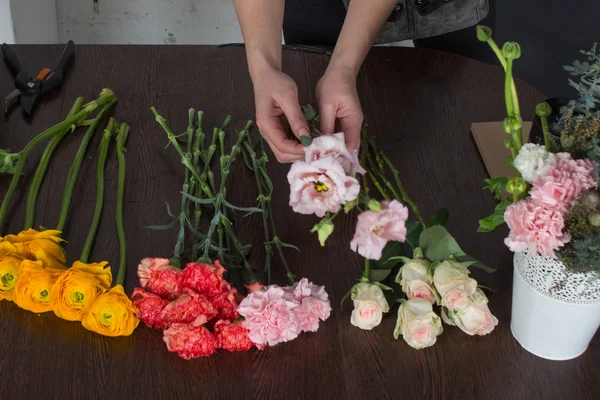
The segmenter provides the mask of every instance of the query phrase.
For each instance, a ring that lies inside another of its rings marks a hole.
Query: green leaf
[[[389,262],[396,261],[401,262],[405,264],[411,261],[412,260],[408,257],[404,256],[395,256],[397,257],[392,257],[387,260]]]
[[[511,200],[507,199],[499,203],[495,208],[494,213],[483,219],[479,221],[479,225],[478,232],[490,232],[494,230],[498,226],[504,223],[504,214],[506,209],[512,202]]]
[[[419,247],[419,239],[423,229],[421,224],[414,220],[410,220],[406,222],[407,233],[406,237],[406,241],[412,248]]]
[[[196,197],[184,192],[181,192],[182,195],[189,200],[199,204],[210,204],[214,203],[215,199],[208,198],[204,199]]]
[[[459,258],[458,260],[463,266],[468,267],[472,266],[480,269],[486,272],[491,273],[495,272],[498,270],[497,269],[487,266],[478,260],[471,256],[465,254],[465,255]]]
[[[466,255],[452,236],[444,227],[438,225],[429,228],[427,231],[423,231],[420,237],[420,246],[428,260],[433,261],[442,261],[447,260],[450,256],[454,256],[458,257]]]
[[[263,211],[262,209],[255,207],[242,207],[236,206],[231,204],[226,201],[224,201],[225,206],[232,209],[240,211],[243,211],[251,213],[262,213]]]
[[[489,291],[496,292],[499,290],[493,289],[487,286],[481,285],[478,284],[477,286],[478,288],[487,290]]]
[[[317,232],[318,234],[318,239],[322,247],[324,247],[327,239],[332,233],[334,229],[334,225],[329,217],[322,218],[324,219],[313,227],[310,232],[312,233]]]
[[[352,292],[352,287],[344,296],[341,301],[340,308],[343,312],[343,305],[346,300],[350,297]]]
[[[153,225],[144,227],[144,229],[159,230],[167,230],[173,228],[179,221],[179,219],[175,219],[175,220],[168,224],[162,225]]]
[[[395,258],[404,254],[404,247],[402,243],[395,241],[391,241],[386,244],[383,250],[381,259],[377,261],[372,263],[372,269],[390,269],[397,265],[399,261]]]
[[[280,244],[282,247],[289,248],[293,249],[299,252],[300,252],[299,248],[295,246],[284,242],[280,242]]]
[[[387,278],[390,274],[392,270],[393,269],[371,269],[369,273],[369,280],[372,282],[380,282]]]
[[[498,177],[500,178],[488,179],[483,180],[488,184],[484,188],[484,190],[487,190],[493,193],[496,200],[500,200],[503,191],[509,179],[510,178],[504,177]]]
[[[449,218],[449,213],[448,209],[444,208],[441,208],[437,210],[435,215],[425,223],[429,227],[436,225],[446,226],[447,222]]]
[[[386,285],[382,284],[379,282],[373,282],[374,285],[377,286],[383,290],[388,291],[392,291],[394,290],[390,287]]]
[[[304,117],[306,121],[311,121],[315,119],[318,115],[317,111],[309,104],[305,105],[302,105],[301,107]]]
[[[165,201],[166,207],[167,207],[167,211],[168,215],[174,218],[175,218],[179,217],[175,215],[172,211],[168,202]]]

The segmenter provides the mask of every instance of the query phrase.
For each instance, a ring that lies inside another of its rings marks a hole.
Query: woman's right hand
[[[280,118],[284,114],[295,136],[299,138],[310,134],[299,103],[297,86],[292,78],[275,68],[268,68],[258,73],[253,74],[253,78],[256,112],[256,122],[261,134],[271,148],[277,160],[282,163],[288,163],[304,158],[304,152],[303,145],[294,140],[288,138]]]

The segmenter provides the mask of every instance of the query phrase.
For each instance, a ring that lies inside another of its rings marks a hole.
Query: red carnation
[[[172,325],[169,329],[165,330],[163,339],[165,342],[169,351],[173,352],[177,352],[179,356],[187,360],[203,356],[209,356],[215,353],[217,348],[215,338],[205,327],[186,324],[177,323]]]
[[[139,264],[137,273],[140,281],[141,286],[162,297],[171,300],[176,299],[181,293],[180,276],[181,270],[170,265],[168,259],[158,258],[143,258]]]
[[[223,292],[215,296],[210,297],[210,301],[217,310],[218,314],[217,318],[224,320],[231,320],[235,319],[239,317],[237,310],[238,304],[236,300],[237,289],[232,289],[227,292]]]
[[[213,318],[217,315],[217,311],[206,297],[196,293],[192,290],[188,289],[183,289],[184,293],[177,299],[168,304],[162,311],[160,316],[168,326],[177,323],[191,324],[195,326],[199,326],[204,324]]]
[[[162,318],[161,313],[165,307],[169,304],[169,301],[163,299],[157,295],[149,292],[141,288],[135,288],[131,297],[133,306],[138,310],[136,317],[143,322],[150,328],[156,327],[154,328],[162,329],[166,327]]]
[[[249,337],[249,331],[243,326],[242,321],[232,323],[226,320],[221,320],[216,323],[214,328],[215,340],[219,348],[222,348],[231,352],[236,351],[247,351],[257,344],[251,341]]]
[[[182,272],[181,271],[180,282],[182,287],[191,289],[200,294],[208,296],[215,296],[224,291],[228,291],[230,287],[228,282],[224,280],[222,276],[225,270],[218,260],[215,260],[214,265],[197,263],[188,263]]]

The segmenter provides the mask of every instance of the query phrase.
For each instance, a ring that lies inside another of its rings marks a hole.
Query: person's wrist
[[[358,74],[360,66],[355,63],[350,62],[342,60],[338,60],[332,59],[327,67],[326,74],[331,74],[340,75],[345,77],[354,79],[355,80]]]
[[[281,71],[281,63],[280,58],[275,55],[267,55],[257,51],[252,51],[248,50],[247,56],[250,75],[253,82],[254,83],[261,80],[264,76],[272,74],[275,71]]]

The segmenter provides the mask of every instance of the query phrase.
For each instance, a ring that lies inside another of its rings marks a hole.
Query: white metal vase
[[[524,253],[516,253],[514,257],[514,274],[511,328],[512,334],[522,347],[534,355],[551,360],[568,360],[578,357],[585,351],[600,325],[600,279],[593,279],[594,275],[587,273],[575,273],[568,271],[559,260],[539,256],[529,257]]]

